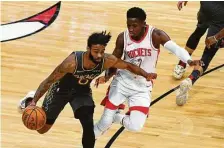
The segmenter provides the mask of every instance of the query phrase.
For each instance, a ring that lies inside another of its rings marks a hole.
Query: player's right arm
[[[38,89],[37,89],[32,102],[30,105],[36,105],[36,102],[43,96],[53,83],[54,83],[60,79],[66,74],[69,73],[73,73],[76,67],[75,55],[73,54],[72,54],[68,56],[62,63],[58,65],[50,75],[39,85]]]
[[[122,55],[123,55],[124,41],[124,32],[123,32],[119,34],[116,40],[116,43],[115,48],[112,54],[113,55],[117,58],[121,59]],[[117,68],[112,67],[105,71],[105,81],[108,81],[116,72]]]

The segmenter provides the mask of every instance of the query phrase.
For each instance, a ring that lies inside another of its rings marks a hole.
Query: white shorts
[[[118,106],[126,101],[127,101],[129,108],[136,106],[145,107],[149,108],[151,100],[151,93],[148,89],[148,91],[143,90],[145,91],[139,90],[140,91],[130,89],[130,88],[124,86],[115,79],[114,78],[110,86],[110,89],[108,98],[111,103],[116,106]]]

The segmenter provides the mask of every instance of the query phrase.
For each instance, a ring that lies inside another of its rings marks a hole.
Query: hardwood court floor
[[[182,11],[178,11],[176,7],[176,2],[148,2],[62,2],[61,9],[58,17],[53,24],[46,29],[38,33],[28,37],[17,40],[1,43],[1,55],[2,61],[1,70],[1,81],[2,85],[1,94],[1,143],[3,148],[81,148],[81,134],[82,130],[79,121],[74,119],[70,106],[66,106],[53,127],[47,134],[41,135],[27,129],[23,125],[21,119],[21,115],[17,113],[16,107],[18,102],[28,91],[36,89],[42,80],[46,78],[51,71],[69,54],[74,50],[85,50],[87,37],[95,31],[107,30],[112,32],[113,37],[107,48],[107,52],[111,53],[114,47],[116,38],[119,33],[126,29],[126,11],[130,8],[134,6],[142,7],[147,13],[147,23],[166,31],[174,41],[183,47],[189,35],[194,31],[196,23],[196,15],[199,8],[199,2],[189,2],[187,6]],[[207,75],[199,80],[190,92],[190,99],[185,106],[180,107],[175,104],[175,93],[171,94],[151,107],[150,114],[144,127],[141,132],[135,133],[126,131],[122,133],[112,147],[115,148],[224,148],[224,82],[223,80],[224,70],[220,69]],[[157,68],[158,77],[152,94],[154,99],[179,84],[180,82],[172,78],[172,71],[178,59],[163,48],[162,46]],[[2,24],[11,22],[25,18],[38,13],[56,3],[57,2],[2,2],[1,12],[2,20]],[[95,103],[96,101],[96,108],[94,117],[96,122],[100,118],[103,108],[99,104],[104,95],[109,83],[100,86],[98,89],[93,88]],[[120,126],[114,124],[111,129],[106,134],[96,141],[96,148],[103,148],[114,133]],[[209,69],[224,63],[224,51],[220,50],[210,64]],[[196,52],[193,54],[193,58],[199,59],[204,49],[204,36],[200,42]],[[188,68],[185,76],[186,78],[193,68]],[[40,107],[43,98],[37,103]]]

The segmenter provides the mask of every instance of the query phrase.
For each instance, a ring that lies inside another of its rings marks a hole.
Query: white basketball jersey
[[[156,73],[156,66],[159,53],[160,50],[155,48],[153,45],[152,40],[152,33],[154,29],[154,27],[150,26],[147,25],[145,34],[142,38],[142,39],[138,41],[134,41],[129,35],[129,31],[127,29],[124,33],[124,60],[128,62],[136,65],[145,70],[146,72],[151,73]],[[152,81],[147,81],[144,77],[136,75],[127,70],[123,70],[119,69],[115,78],[117,80],[126,87],[128,87],[135,90],[143,89],[144,90],[151,90],[152,88]]]

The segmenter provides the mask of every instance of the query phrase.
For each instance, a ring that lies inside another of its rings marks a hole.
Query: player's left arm
[[[137,75],[140,75],[144,77],[148,80],[155,79],[157,76],[157,74],[153,73],[148,73],[139,67],[131,63],[125,61],[118,58],[113,55],[108,54],[105,58],[105,63],[104,65],[105,69],[111,68],[111,67],[119,69],[125,69]]]
[[[170,38],[164,31],[158,29],[154,29],[153,34],[153,40],[156,42],[153,44],[157,44],[155,46],[159,46],[158,44],[160,44],[166,48],[168,50],[174,54],[182,61],[189,64],[191,66],[197,65],[200,64],[201,66],[201,61],[199,60],[192,60],[192,59],[188,52],[183,48],[178,45],[173,41]]]

